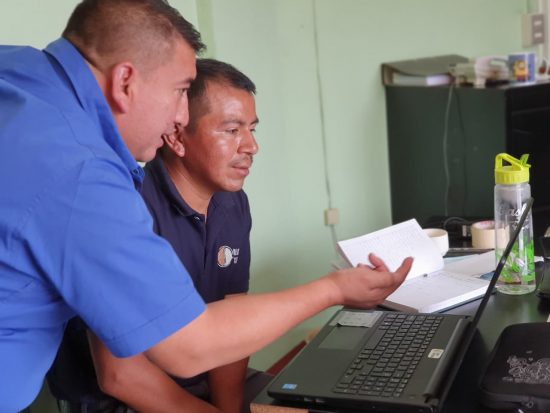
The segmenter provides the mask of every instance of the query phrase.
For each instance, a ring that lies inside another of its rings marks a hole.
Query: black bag
[[[511,410],[519,412],[550,412],[550,323],[526,323],[511,325],[503,330],[492,352],[484,375],[480,384],[481,394],[481,403],[487,407],[494,409]]]

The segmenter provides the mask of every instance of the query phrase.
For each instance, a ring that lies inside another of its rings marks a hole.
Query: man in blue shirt
[[[190,119],[188,125],[176,134],[165,135],[165,144],[154,159],[145,168],[146,175],[141,193],[153,217],[155,232],[169,241],[190,275],[197,290],[207,303],[248,292],[249,283],[250,250],[249,237],[252,224],[248,200],[242,188],[258,146],[253,135],[258,121],[255,108],[255,86],[251,80],[231,65],[212,59],[197,59],[197,76],[188,92]],[[137,411],[191,411],[197,413],[214,411],[213,406],[226,413],[248,411],[251,399],[272,379],[270,375],[247,369],[247,359],[240,360],[191,379],[177,381],[185,390],[175,385],[175,381],[141,355],[126,359],[115,358],[100,341],[93,338],[101,389]],[[102,394],[95,383],[95,375],[86,355],[88,344],[81,336],[85,330],[78,325],[68,331],[49,376],[50,389],[60,400],[63,412],[92,412],[118,409],[124,411],[124,407]]]
[[[381,261],[371,257],[374,269],[363,267],[331,273],[307,284],[274,293],[240,296],[205,305],[180,261],[168,243],[152,231],[152,220],[138,192],[144,173],[135,160],[150,161],[163,143],[161,135],[173,133],[177,125],[186,125],[188,118],[186,92],[195,76],[195,52],[203,47],[197,31],[163,0],[84,0],[76,7],[61,38],[42,51],[26,47],[0,46],[0,285],[0,412],[13,412],[27,407],[36,395],[57,351],[66,321],[78,314],[116,357],[127,357],[144,352],[147,359],[171,374],[186,377],[239,360],[271,342],[294,325],[330,306],[340,304],[368,307],[379,303],[403,281],[413,261],[408,258],[398,270],[390,273]]]

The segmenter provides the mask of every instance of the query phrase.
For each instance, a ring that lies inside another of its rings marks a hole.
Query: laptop
[[[533,204],[531,197],[525,205],[520,219],[499,261],[474,317],[446,314],[424,314],[389,311],[342,308],[332,317],[316,336],[268,385],[268,394],[275,399],[321,405],[329,407],[399,412],[435,412],[440,410],[477,329],[477,325],[513,246]]]

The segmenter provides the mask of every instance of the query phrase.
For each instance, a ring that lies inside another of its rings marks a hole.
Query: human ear
[[[171,150],[174,153],[179,157],[183,157],[185,154],[185,146],[183,140],[181,136],[181,132],[176,132],[169,134],[164,134],[162,137],[165,143]]]
[[[115,105],[115,109],[121,113],[125,113],[129,112],[133,95],[133,89],[135,85],[137,75],[135,67],[130,63],[124,62],[116,65],[111,71],[110,94],[111,102]]]

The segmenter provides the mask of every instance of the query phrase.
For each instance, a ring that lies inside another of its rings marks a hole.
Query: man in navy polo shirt
[[[187,377],[239,360],[268,344],[300,322],[326,308],[338,304],[368,307],[379,303],[402,283],[413,262],[409,258],[393,273],[379,260],[371,256],[374,270],[365,266],[331,273],[309,283],[275,293],[243,295],[205,305],[184,268],[168,242],[152,231],[152,219],[138,192],[144,173],[135,160],[150,161],[163,142],[160,136],[173,133],[177,125],[186,125],[188,116],[186,92],[195,76],[195,52],[203,47],[197,32],[164,0],[83,0],[75,9],[61,38],[42,51],[28,47],[0,46],[0,413],[12,413],[28,406],[39,391],[59,345],[66,322],[77,314],[117,357],[129,357],[140,353],[169,374]]]
[[[251,214],[247,197],[242,188],[258,146],[253,135],[258,121],[255,108],[255,85],[249,78],[231,65],[212,59],[197,59],[197,76],[188,92],[190,118],[188,125],[176,134],[164,137],[165,143],[154,160],[146,165],[146,175],[141,193],[153,217],[155,231],[170,242],[190,275],[197,290],[207,303],[248,292],[249,283]],[[97,338],[93,338],[100,388],[136,411],[175,411],[210,412],[214,406],[225,412],[248,412],[250,402],[272,377],[247,368],[247,359],[214,369],[205,374],[186,380],[175,381],[141,355],[126,360],[115,358]],[[72,328],[68,331],[49,378],[50,387],[60,402],[63,412],[125,411],[125,406],[102,394],[95,383],[95,375],[86,354],[88,345],[81,326],[74,322]]]

